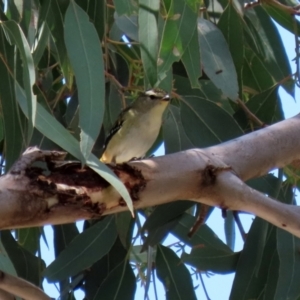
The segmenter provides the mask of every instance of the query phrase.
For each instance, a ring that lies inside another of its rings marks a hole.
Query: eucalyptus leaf
[[[162,246],[158,246],[156,258],[157,275],[160,280],[164,285],[166,292],[166,299],[192,299],[197,299],[193,286],[190,274],[186,266],[182,264],[178,256],[170,249],[161,245]]]
[[[224,95],[234,101],[236,101],[238,97],[238,84],[236,71],[234,65],[228,46],[224,37],[220,30],[211,22],[202,18],[198,18],[198,36],[201,54],[201,62],[204,71],[207,75],[217,87],[221,90]]]
[[[107,217],[103,220],[98,222],[72,240],[67,247],[63,250],[55,261],[48,266],[43,275],[50,281],[56,281],[65,279],[87,269],[94,263],[108,253],[115,241],[117,234],[113,217]]]
[[[159,5],[159,0],[139,0],[139,16],[138,14],[139,22],[139,41],[141,45],[141,58],[143,63],[145,75],[147,79],[146,87],[147,89],[148,83],[153,87],[157,80],[157,68],[158,46],[158,28],[156,14],[158,13]]]
[[[82,153],[87,160],[95,143],[96,139],[100,132],[100,128],[102,124],[104,112],[104,100],[105,94],[103,56],[97,32],[93,24],[89,22],[89,17],[75,2],[71,1],[66,13],[64,27],[64,35],[66,46],[71,63],[74,70],[79,96],[79,114],[81,133],[80,147]],[[77,60],[79,56],[81,59]]]

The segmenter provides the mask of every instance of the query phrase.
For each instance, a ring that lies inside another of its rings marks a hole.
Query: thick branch
[[[219,145],[204,149],[205,153],[218,158],[226,164],[232,167],[233,169],[240,178],[245,181],[251,178],[259,177],[268,173],[271,169],[280,168],[292,162],[300,157],[300,141],[299,137],[300,123],[300,114],[294,117],[275,124],[233,140]]]
[[[300,118],[297,116],[226,143],[203,149],[193,149],[173,154],[111,167],[125,185],[132,197],[135,208],[148,207],[182,199],[192,200],[213,206],[251,212],[278,226],[287,230],[300,237],[300,223],[297,208],[274,201],[246,186],[242,181],[268,173],[273,168],[281,167],[295,160],[300,158]],[[0,228],[9,228],[24,227],[73,222],[79,219],[93,218],[126,210],[126,205],[114,188],[90,169],[82,169],[79,163],[57,163],[53,160],[62,159],[62,154],[57,152],[43,152],[32,149],[24,154],[16,166],[25,166],[23,170],[19,168],[13,168],[13,172],[0,178]],[[48,169],[46,174],[43,169],[31,167],[32,155],[35,151],[39,152],[35,159],[48,161]]]

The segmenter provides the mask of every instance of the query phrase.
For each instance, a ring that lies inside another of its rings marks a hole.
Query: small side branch
[[[11,294],[17,296],[25,300],[51,300],[51,298],[46,295],[43,291],[34,285],[22,279],[8,274],[2,271],[0,271],[0,295],[2,295],[2,290],[8,293],[10,293],[5,295],[6,299],[10,299],[8,295]],[[11,299],[14,299],[14,297],[12,298]]]

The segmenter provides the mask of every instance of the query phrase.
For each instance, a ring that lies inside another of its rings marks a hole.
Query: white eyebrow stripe
[[[145,92],[145,94],[150,96],[152,95],[156,95],[158,94],[153,91],[153,90],[149,90]]]

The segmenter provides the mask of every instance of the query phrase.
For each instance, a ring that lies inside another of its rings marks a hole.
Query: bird
[[[130,161],[130,160],[144,157],[146,153],[154,143],[159,133],[162,124],[163,114],[170,102],[170,97],[168,93],[161,89],[157,88],[153,88],[144,92],[129,106],[122,111],[106,139],[104,146],[104,151],[100,160],[104,163],[112,163],[119,164]]]

